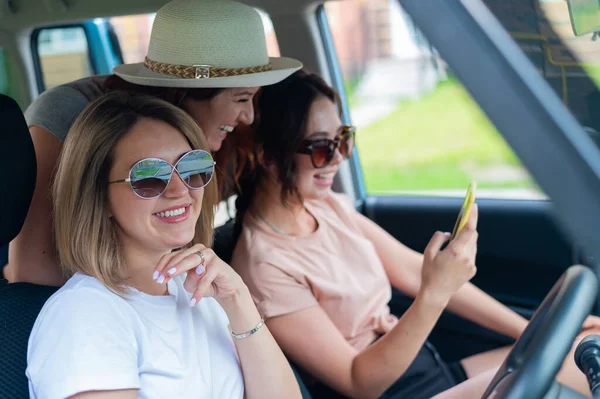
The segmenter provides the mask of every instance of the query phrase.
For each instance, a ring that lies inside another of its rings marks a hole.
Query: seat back
[[[213,245],[212,247],[217,256],[225,262],[230,265],[233,253],[235,248],[236,242],[233,235],[234,225],[234,220],[231,220],[224,224],[225,225],[220,226],[215,229]]]
[[[37,316],[47,299],[56,291],[58,287],[50,287],[24,283],[11,283],[0,286],[0,398],[23,399],[29,398],[28,383],[25,372],[27,364],[27,346],[30,333]]]
[[[7,244],[19,233],[26,217],[35,186],[36,172],[36,162],[33,144],[23,115],[17,103],[9,97],[0,94],[0,154],[0,170],[2,170],[2,178],[0,182],[0,204],[2,211],[0,215],[0,246]]]
[[[20,232],[27,214],[35,186],[36,174],[36,160],[33,144],[23,115],[18,105],[9,97],[0,94],[0,165],[3,171],[0,184],[0,247],[5,246]],[[7,283],[4,279],[0,284],[0,398],[24,399],[29,397],[27,379],[25,374],[28,338],[36,318],[44,303],[57,288],[24,283]]]

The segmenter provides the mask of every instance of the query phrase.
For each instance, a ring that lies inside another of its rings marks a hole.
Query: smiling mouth
[[[231,133],[234,129],[234,127],[227,125],[221,125],[219,128],[219,130],[227,133]]]
[[[314,176],[318,179],[326,180],[330,180],[334,178],[335,174],[336,173],[326,173],[322,174],[318,174]]]
[[[180,208],[169,210],[170,211],[160,212],[154,213],[154,215],[164,218],[167,218],[179,216],[185,213],[187,207],[185,206]]]

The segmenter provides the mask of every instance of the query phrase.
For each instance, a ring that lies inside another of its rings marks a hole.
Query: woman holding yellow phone
[[[245,281],[263,318],[288,358],[312,376],[312,389],[323,394],[316,397],[404,398],[419,399],[434,396],[464,398],[481,397],[492,376],[485,373],[499,366],[508,352],[507,348],[476,355],[455,363],[441,362],[426,340],[443,311],[447,309],[494,331],[517,339],[527,324],[526,320],[468,282],[476,273],[478,207],[474,203],[475,186],[467,197],[455,238],[444,248],[452,234],[436,232],[422,255],[399,242],[372,221],[358,212],[347,197],[331,192],[333,179],[344,159],[351,155],[356,131],[354,127],[343,125],[338,114],[339,100],[334,90],[316,75],[298,72],[283,82],[263,89],[259,100],[260,118],[252,137],[256,145],[241,155],[257,162],[248,167],[241,181],[241,192],[236,203],[239,238],[231,264]],[[392,286],[416,299],[403,315],[393,315],[388,307]],[[587,383],[571,359],[569,370],[582,378],[578,381],[560,375],[561,380],[576,388],[587,389]]]

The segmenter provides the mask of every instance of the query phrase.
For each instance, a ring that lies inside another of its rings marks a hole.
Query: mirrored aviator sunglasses
[[[356,130],[355,126],[343,126],[340,133],[334,140],[328,139],[305,140],[302,147],[296,152],[310,155],[312,163],[315,168],[324,168],[331,162],[338,148],[343,158],[346,159],[352,155]]]
[[[210,153],[203,150],[193,150],[186,153],[173,165],[159,158],[149,158],[143,159],[135,163],[131,169],[128,178],[109,182],[109,184],[127,182],[137,196],[143,199],[151,199],[156,198],[163,194],[171,180],[175,170],[186,186],[193,190],[199,189],[205,187],[212,179],[214,173],[215,163]]]

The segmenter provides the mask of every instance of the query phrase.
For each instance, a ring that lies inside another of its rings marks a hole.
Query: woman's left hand
[[[588,316],[584,322],[581,327],[581,332],[577,336],[575,340],[575,346],[584,338],[589,335],[596,334],[600,334],[600,317],[594,316]]]
[[[212,297],[219,301],[233,298],[239,294],[245,286],[240,276],[228,265],[217,256],[212,249],[208,248],[201,244],[197,244],[192,247],[176,251],[163,256],[154,270],[154,280],[161,284],[167,283],[169,279],[188,271],[183,287],[193,295],[189,306],[195,305],[203,297]]]
[[[582,330],[595,329],[600,329],[600,317],[594,316],[588,316],[582,325]]]

